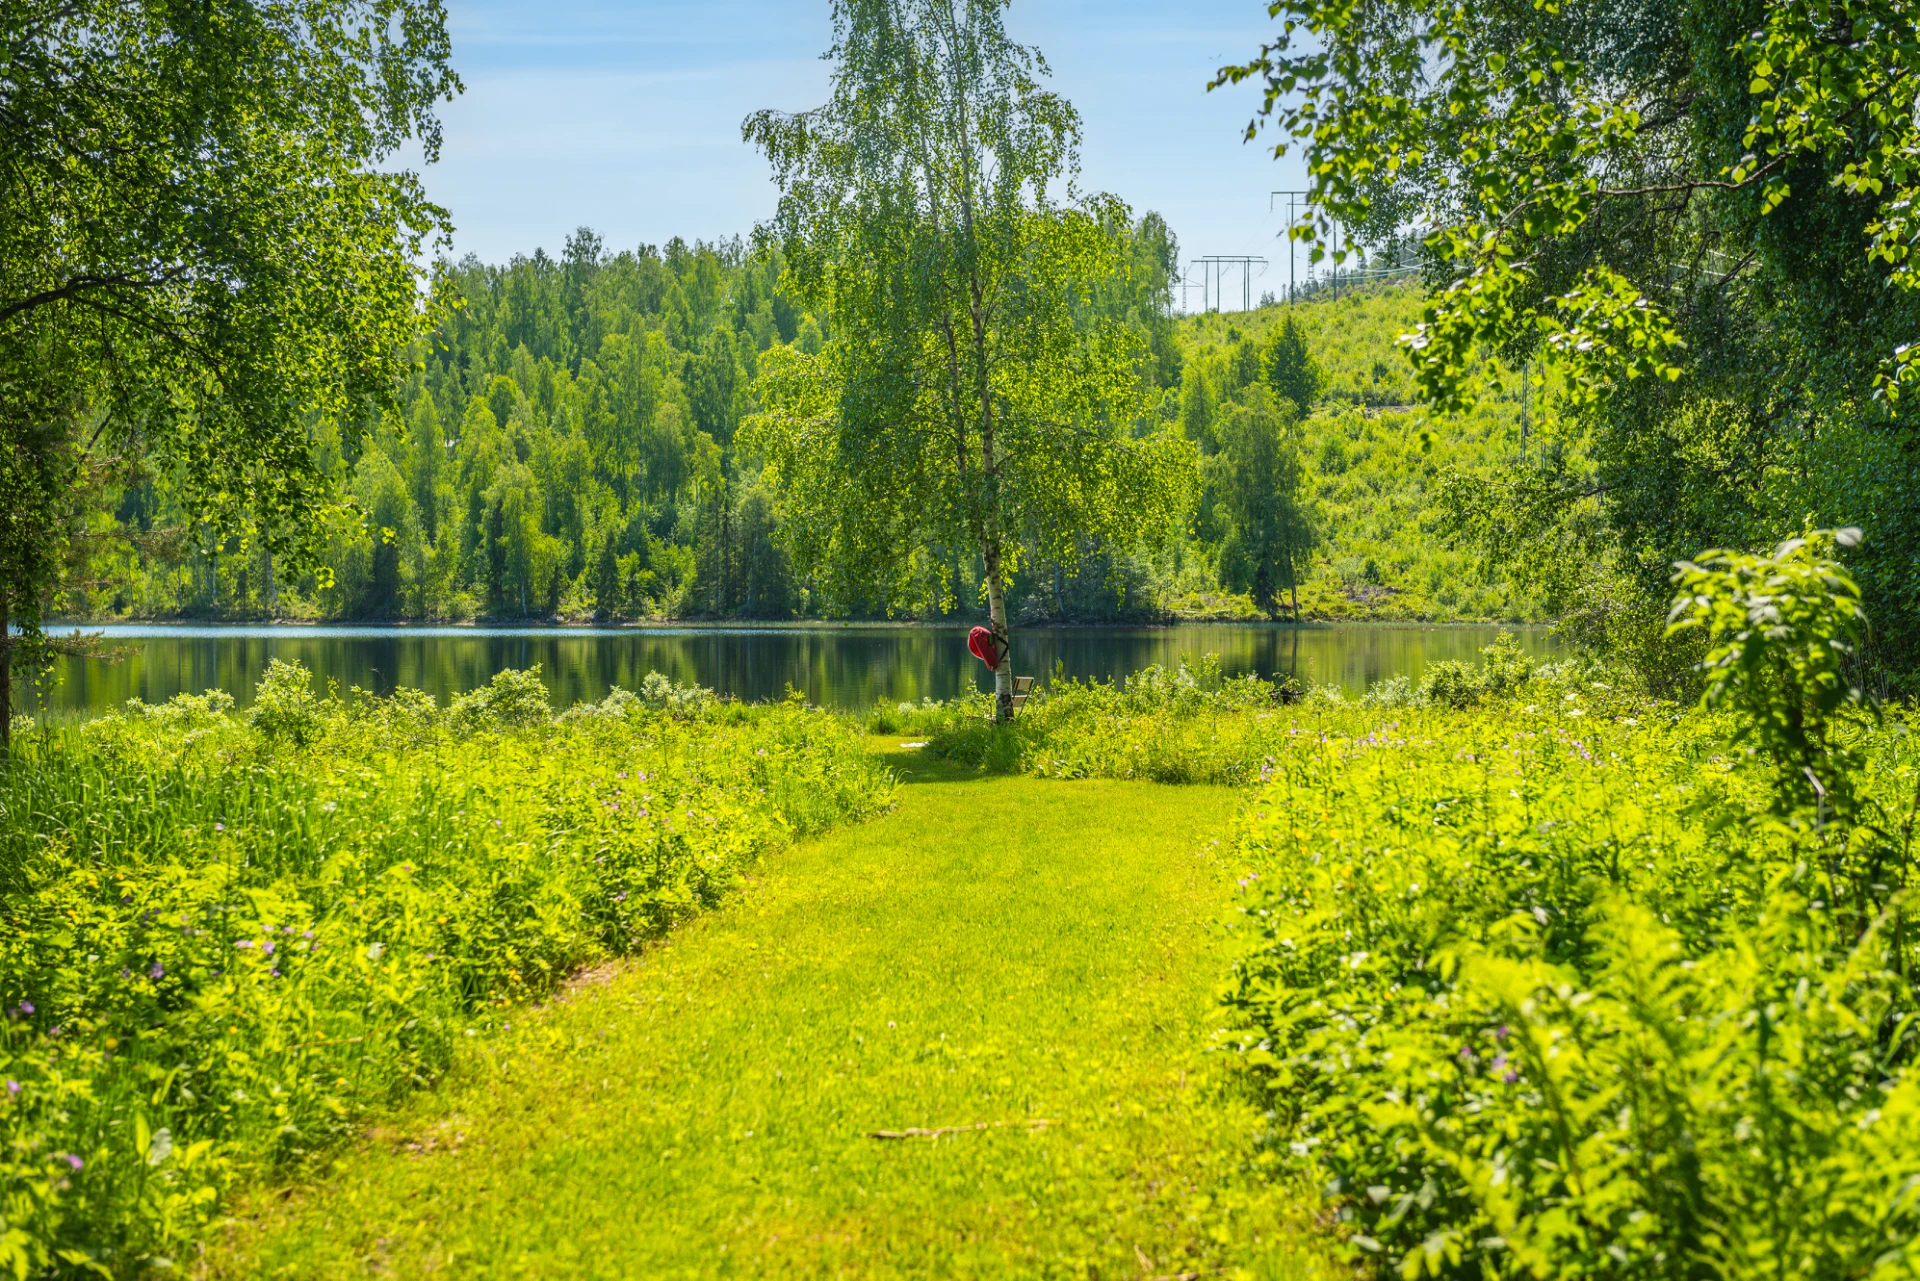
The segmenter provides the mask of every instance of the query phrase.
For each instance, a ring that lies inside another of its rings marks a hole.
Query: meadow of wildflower
[[[217,692],[24,735],[0,778],[0,869],[6,930],[0,938],[0,1134],[0,1272],[134,1275],[179,1265],[236,1183],[292,1176],[373,1109],[436,1079],[468,1038],[484,1037],[583,964],[623,954],[721,899],[755,860],[799,837],[885,810],[894,782],[842,720],[793,704],[747,708],[660,681],[555,718],[536,674],[510,672],[444,710],[419,693],[318,695],[305,671],[277,664],[246,716]]]
[[[1700,707],[1652,698],[1597,666],[1534,666],[1508,644],[1358,697],[1178,667],[1101,685],[1058,682],[1004,729],[975,701],[881,705],[862,724],[789,705],[744,708],[662,682],[554,718],[535,677],[511,672],[444,711],[417,697],[314,696],[303,673],[276,668],[247,718],[213,695],[30,735],[1,789],[11,930],[4,953],[7,1246],[16,1273],[134,1273],[206,1244],[212,1275],[331,1276],[364,1264],[475,1275],[733,1274],[1178,1275],[1445,1277],[1910,1277],[1920,1272],[1920,1002],[1909,893],[1920,767],[1908,709],[1873,706],[1850,681],[1858,595],[1818,534],[1763,556],[1722,555],[1683,569],[1675,626],[1697,627],[1709,698]],[[886,821],[806,842],[737,907],[707,916],[649,962],[544,1013],[527,1008],[583,962],[621,955],[721,899],[762,852],[897,805]],[[380,1136],[338,1142],[373,1110]]]
[[[1443,664],[1355,699],[1181,669],[1114,684],[1059,686],[1010,733],[995,734],[973,715],[920,716],[937,752],[976,767],[1035,775],[1244,783],[1230,856],[1244,865],[1239,938],[1215,1046],[1266,1106],[1251,1161],[1314,1187],[1347,1264],[1377,1277],[1908,1277],[1920,1272],[1919,940],[1911,922],[1912,841],[1920,807],[1920,753],[1909,708],[1873,706],[1849,680],[1859,601],[1827,535],[1808,535],[1768,556],[1725,554],[1682,570],[1676,622],[1701,630],[1707,705],[1677,705],[1622,688],[1612,673],[1571,663],[1536,669],[1508,645],[1491,647],[1480,664]]]

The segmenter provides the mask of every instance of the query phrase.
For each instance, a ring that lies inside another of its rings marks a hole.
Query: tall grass
[[[977,768],[1058,778],[1139,778],[1168,783],[1256,783],[1306,724],[1316,732],[1342,727],[1358,734],[1381,722],[1381,710],[1429,734],[1445,734],[1452,723],[1447,712],[1474,706],[1521,684],[1531,684],[1537,697],[1621,703],[1623,696],[1591,672],[1570,664],[1536,670],[1509,636],[1486,649],[1481,664],[1436,663],[1418,683],[1402,678],[1377,686],[1361,699],[1348,701],[1337,687],[1306,688],[1294,682],[1223,676],[1217,657],[1208,655],[1199,666],[1150,667],[1122,681],[1070,681],[1058,677],[1006,728],[990,724],[985,701],[946,705],[944,716],[922,708],[913,723],[917,732],[928,733],[934,754]]]
[[[0,941],[0,1132],[0,1264],[17,1275],[163,1272],[203,1227],[233,1179],[260,1177],[325,1148],[366,1111],[436,1077],[460,1038],[481,1033],[492,1012],[548,991],[576,966],[626,952],[722,897],[752,861],[799,835],[872,814],[888,805],[892,784],[844,721],[793,704],[749,709],[665,685],[553,718],[537,678],[512,672],[444,711],[420,694],[315,698],[306,672],[276,665],[247,719],[217,692],[26,735],[0,778],[0,883],[7,929]]]

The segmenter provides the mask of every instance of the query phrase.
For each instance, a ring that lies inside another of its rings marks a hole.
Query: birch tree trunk
[[[10,628],[10,609],[8,599],[0,594],[0,764],[10,760],[12,721],[12,696],[11,663],[13,644]]]
[[[1001,550],[997,539],[990,539],[983,544],[983,558],[985,562],[991,627],[996,646],[994,722],[1005,725],[1012,717],[1013,675],[1010,638],[1001,565]]]

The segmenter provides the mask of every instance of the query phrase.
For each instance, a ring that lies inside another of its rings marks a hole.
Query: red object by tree
[[[978,658],[991,670],[997,670],[999,655],[998,645],[992,630],[983,626],[975,626],[968,634],[968,647],[971,653]]]

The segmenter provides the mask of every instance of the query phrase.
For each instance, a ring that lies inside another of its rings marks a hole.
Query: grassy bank
[[[1351,700],[1336,686],[1308,687],[1290,680],[1276,683],[1254,677],[1226,678],[1212,656],[1197,667],[1151,667],[1121,681],[1054,681],[1006,728],[990,724],[991,703],[985,695],[944,703],[879,705],[866,718],[871,732],[915,732],[926,737],[934,756],[977,769],[1063,779],[1137,778],[1172,784],[1200,783],[1234,785],[1258,782],[1307,725],[1316,733],[1365,733],[1385,711],[1420,724],[1428,734],[1445,736],[1459,720],[1458,713],[1525,681],[1542,697],[1590,698],[1609,685],[1574,663],[1538,668],[1504,636],[1475,665],[1449,661],[1432,664],[1419,681],[1396,677]]]
[[[1906,1277],[1920,1271],[1919,939],[1909,919],[1920,766],[1908,711],[1866,706],[1843,681],[1846,581],[1799,542],[1697,577],[1681,608],[1713,612],[1713,709],[1659,702],[1580,665],[1534,666],[1507,643],[1357,698],[1182,668],[1039,694],[1010,728],[988,725],[983,700],[877,706],[861,727],[797,707],[732,707],[663,682],[554,721],[533,680],[512,673],[443,713],[414,698],[317,700],[281,671],[246,724],[209,699],[36,736],[5,791],[21,938],[9,955],[10,1220],[86,1251],[55,1267],[137,1271],[162,1242],[192,1242],[219,1203],[240,1208],[215,1239],[223,1275],[332,1276],[363,1268],[470,1275],[1182,1275],[1442,1277]],[[796,847],[740,903],[537,1015],[526,1007],[582,962],[617,957],[719,899],[763,850],[885,808],[896,789],[872,746],[910,739],[897,812]],[[371,1112],[380,1125],[357,1144],[334,1141]]]
[[[1819,600],[1786,550],[1753,570],[1756,616],[1798,619],[1746,632],[1749,604],[1737,598],[1718,663],[1721,710],[1710,712],[1635,696],[1578,667],[1536,669],[1501,649],[1477,665],[1444,664],[1355,700],[1186,671],[1144,673],[1124,686],[1069,686],[1032,705],[1013,731],[995,731],[969,709],[882,709],[877,719],[918,720],[939,753],[970,768],[1045,776],[1237,781],[1253,789],[1233,841],[1249,875],[1218,1045],[1269,1107],[1258,1140],[1283,1168],[1315,1186],[1350,1266],[1384,1277],[1905,1277],[1920,1271],[1919,941],[1910,918],[1920,761],[1908,711],[1850,706]]]
[[[1202,1054],[1230,941],[1218,927],[1234,894],[1234,868],[1214,844],[1237,800],[1222,789],[989,778],[912,762],[896,813],[793,850],[735,907],[706,919],[482,1053],[469,1054],[451,1089],[402,1112],[289,1205],[257,1197],[218,1258],[219,1276],[337,1277],[373,1267],[396,1275],[714,1277],[1047,1277],[1314,1274],[1310,1231],[1291,1188],[1249,1176],[1258,1111],[1244,1095],[1216,1088]]]
[[[756,859],[802,835],[885,809],[893,783],[840,720],[796,706],[741,708],[662,683],[554,719],[537,678],[511,672],[445,710],[418,694],[316,698],[304,671],[276,665],[244,719],[221,694],[192,697],[25,736],[0,779],[0,879],[9,929],[0,947],[2,1203],[0,1264],[18,1274],[164,1271],[195,1239],[231,1187],[299,1167],[348,1131],[360,1115],[438,1077],[463,1041],[582,965],[624,953],[719,900]]]

